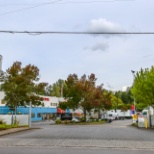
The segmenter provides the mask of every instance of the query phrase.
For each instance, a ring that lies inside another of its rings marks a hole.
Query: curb
[[[36,129],[41,129],[39,128],[11,128],[13,129],[9,129],[0,131],[0,136],[2,136],[15,133],[25,131]]]

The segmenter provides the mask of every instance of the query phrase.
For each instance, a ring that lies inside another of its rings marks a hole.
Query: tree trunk
[[[98,109],[98,119],[101,119],[101,116],[100,109]]]
[[[86,109],[84,107],[84,122],[86,122]]]

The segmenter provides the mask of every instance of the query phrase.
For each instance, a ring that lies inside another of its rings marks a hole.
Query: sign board
[[[138,116],[138,122],[144,123],[144,117],[142,116]]]

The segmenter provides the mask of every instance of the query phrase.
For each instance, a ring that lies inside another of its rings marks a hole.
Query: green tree
[[[55,83],[54,83],[48,87],[48,90],[47,88],[48,92],[46,93],[50,93],[51,96],[63,97],[63,90],[66,85],[64,80],[60,79]]]
[[[3,87],[2,87],[5,93],[5,97],[4,100],[6,101],[6,105],[15,110],[17,106],[24,106],[29,105],[30,100],[31,101],[33,106],[36,106],[41,105],[42,98],[37,95],[37,91],[38,93],[40,91],[42,86],[39,85],[43,85],[43,87],[47,84],[43,83],[41,84],[41,83],[37,85],[36,83],[39,79],[39,69],[35,66],[30,64],[24,67],[22,67],[22,63],[17,61],[15,62],[14,62],[12,66],[6,70],[6,72],[3,76],[3,83],[4,81]]]
[[[106,91],[108,90],[103,89],[103,84],[100,84],[102,85],[96,87],[95,90],[95,92],[93,96],[93,106],[96,112],[98,112],[98,118],[101,118],[100,110],[104,110],[109,109],[112,107],[111,97],[112,99],[111,94],[111,92]]]
[[[132,88],[131,91],[134,96],[137,103],[141,104],[140,107],[142,106],[143,107],[150,105],[154,106],[154,69],[153,65],[150,69],[146,68],[147,69],[142,69],[138,72],[136,74],[134,79],[134,83]]]
[[[86,112],[88,112],[93,108],[93,104],[95,89],[95,83],[96,79],[94,74],[90,74],[88,77],[85,75],[84,75],[80,78],[75,74],[70,74],[65,82],[67,86],[64,89],[64,96],[67,100],[69,108],[76,109],[80,107],[83,109],[84,115],[84,120],[86,120]]]
[[[133,100],[130,88],[129,87],[127,91],[117,91],[115,92],[115,96],[120,99],[121,99],[124,104],[132,104]]]
[[[78,80],[79,82],[78,76],[75,74],[70,74],[65,82],[66,85],[63,90],[63,94],[66,99],[67,99],[68,104],[67,104],[69,108],[70,108],[74,110],[78,108],[79,107],[79,103],[82,99],[81,94],[81,89],[80,91]]]
[[[46,88],[48,84],[49,83],[43,82],[41,83],[39,83],[35,85],[35,89],[36,89],[35,93],[39,95],[46,95]]]
[[[124,104],[122,100],[118,97],[113,94],[112,95],[112,100],[111,98],[112,104],[112,110],[113,108],[116,112],[117,109],[121,109],[121,108]]]

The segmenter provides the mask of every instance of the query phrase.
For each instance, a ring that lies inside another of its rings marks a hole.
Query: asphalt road
[[[1,154],[153,154],[154,152],[154,151],[144,150],[132,150],[116,149],[99,149],[79,148],[59,148],[51,147],[53,148],[45,147],[13,147],[2,147],[4,148],[0,148],[0,150]]]
[[[8,154],[15,154],[13,153],[19,154],[22,150],[22,154],[27,153],[31,153],[31,154],[35,153],[39,154],[44,152],[45,154],[52,153],[57,154],[55,153],[62,154],[60,153],[67,154],[71,153],[76,154],[76,153],[85,154],[95,154],[99,153],[103,151],[103,154],[109,153],[110,154],[118,154],[122,153],[129,154],[133,153],[140,154],[144,153],[149,154],[154,153],[154,130],[137,129],[137,128],[130,126],[132,120],[123,120],[119,121],[115,121],[111,123],[100,125],[50,125],[51,122],[44,122],[34,123],[32,127],[37,127],[41,128],[28,131],[7,135],[0,138],[0,150],[3,154],[7,153]]]

